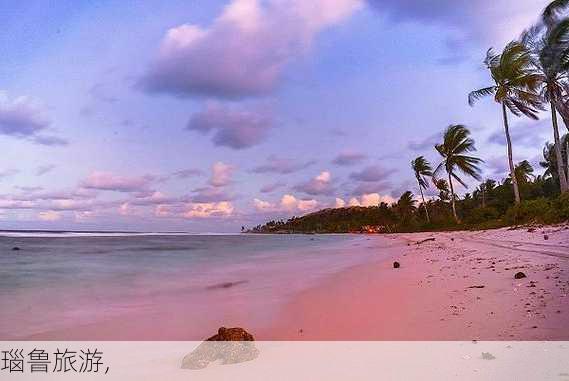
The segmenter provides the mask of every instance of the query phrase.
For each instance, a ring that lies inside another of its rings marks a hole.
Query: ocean
[[[374,251],[360,249],[370,244],[367,237],[355,235],[207,235],[171,234],[104,233],[0,232],[0,340],[27,339],[149,339],[192,340],[207,337],[216,327],[243,324],[258,326],[266,325],[290,297],[316,283],[319,279],[369,260]]]

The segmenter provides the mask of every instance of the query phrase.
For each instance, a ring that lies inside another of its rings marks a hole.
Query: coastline
[[[259,334],[261,340],[543,340],[569,340],[569,228],[564,225],[538,228],[502,229],[474,232],[447,232],[398,234],[379,236],[393,242],[378,259],[349,269],[328,278],[315,287],[300,293],[282,310],[274,324]],[[514,275],[521,270],[528,277],[515,280]],[[399,269],[393,269],[393,259],[402,264]],[[436,240],[416,244],[428,238]]]
[[[145,304],[131,310],[125,305],[124,314],[106,317],[86,324],[78,320],[70,325],[18,337],[25,340],[155,340],[165,341],[201,340],[210,336],[220,326],[240,326],[251,332],[257,340],[319,341],[324,340],[393,340],[421,341],[426,340],[569,340],[569,225],[528,228],[473,231],[360,235],[345,241],[319,243],[312,249],[320,262],[306,263],[306,257],[298,257],[286,267],[279,261],[274,263],[285,282],[280,283],[289,295],[283,299],[267,289],[263,294],[250,292],[265,287],[259,281],[271,275],[263,273],[259,279],[225,274],[222,280],[232,284],[228,287],[203,283],[201,297],[195,300],[187,291],[187,280],[174,283],[180,287],[139,300]],[[288,248],[278,258],[290,258],[300,249]],[[515,280],[514,274],[522,270],[528,277]],[[400,268],[393,268],[393,261],[400,262]],[[322,240],[318,235],[306,241]],[[347,259],[353,264],[347,266],[341,264]],[[314,279],[316,269],[320,275]],[[299,280],[305,284],[298,288]]]

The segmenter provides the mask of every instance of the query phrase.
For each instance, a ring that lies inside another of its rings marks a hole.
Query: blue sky
[[[368,205],[396,198],[407,189],[417,192],[408,161],[423,154],[436,165],[438,158],[432,148],[442,130],[452,122],[469,125],[485,162],[484,175],[500,179],[507,175],[500,110],[490,99],[470,108],[466,102],[468,91],[487,85],[490,79],[481,62],[488,47],[500,48],[534,22],[547,2],[531,0],[471,1],[367,0],[222,0],[218,1],[32,1],[22,2],[0,1],[0,148],[4,155],[0,172],[0,229],[100,229],[212,231],[238,231],[242,225],[251,226],[270,218],[300,215],[320,208],[354,204]],[[516,159],[537,162],[544,142],[552,137],[546,114],[540,122],[512,119]]]

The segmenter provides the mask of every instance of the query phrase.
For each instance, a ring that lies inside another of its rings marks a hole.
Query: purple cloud
[[[204,176],[205,174],[202,170],[194,168],[189,168],[191,169],[186,169],[177,171],[173,173],[173,175],[179,178],[184,179],[192,177]]]
[[[264,186],[260,189],[261,194],[262,193],[271,193],[278,189],[282,188],[287,185],[281,182],[277,182],[275,183],[268,184]]]
[[[51,136],[38,135],[49,127],[51,123],[45,116],[43,111],[38,104],[26,97],[19,97],[14,99],[10,99],[4,94],[0,92],[0,134],[10,136],[21,139],[27,139],[35,143],[43,145],[64,145],[68,143],[63,139]]]
[[[263,173],[290,174],[305,169],[317,162],[313,160],[302,162],[298,161],[288,158],[280,158],[275,155],[271,155],[266,159],[266,163],[256,167],[252,169],[252,172],[260,174]]]
[[[348,151],[340,153],[333,161],[333,165],[334,164],[341,166],[350,166],[355,165],[363,161],[367,158],[367,155],[360,153]]]
[[[141,192],[148,191],[148,186],[157,179],[153,175],[139,176],[122,176],[107,172],[99,172],[97,171],[90,174],[81,184],[82,187],[86,189],[101,190],[123,192]]]
[[[223,189],[214,187],[204,187],[202,188],[198,188],[194,190],[192,195],[189,200],[194,203],[214,203],[233,200],[234,196],[228,193],[226,193]]]
[[[549,138],[549,136],[551,129],[551,119],[546,119],[535,122],[536,121],[526,121],[512,125],[509,130],[511,139],[513,144],[529,148],[535,148],[536,144],[536,141],[544,141]],[[489,137],[487,141],[494,144],[505,146],[506,142],[505,133],[503,127],[496,129]]]
[[[38,166],[35,172],[36,176],[41,176],[53,170],[56,166],[52,164],[48,164],[46,165]]]
[[[423,151],[429,149],[433,149],[435,145],[440,143],[442,140],[442,133],[436,133],[425,138],[421,140],[415,140],[408,143],[408,148],[414,151]]]
[[[531,0],[504,0],[498,8],[492,0],[479,0],[475,1],[465,0],[436,0],[430,1],[404,0],[369,0],[367,1],[379,11],[388,15],[395,21],[400,22],[415,21],[430,24],[446,26],[460,32],[461,37],[485,42],[496,41],[496,38],[507,39],[517,37],[510,31],[521,31],[533,23],[536,17],[548,3]],[[484,14],[484,18],[478,18],[471,15]]]
[[[390,183],[382,182],[363,182],[356,186],[351,193],[352,196],[359,196],[367,194],[377,193],[382,192],[390,187]]]
[[[351,179],[364,182],[377,182],[385,179],[396,171],[391,169],[390,170],[386,170],[381,167],[377,165],[372,165],[374,166],[369,166],[358,172],[353,172],[350,176]]]
[[[19,173],[19,170],[13,169],[7,169],[5,170],[0,170],[0,179],[13,176]]]
[[[272,127],[273,121],[272,115],[265,111],[240,111],[228,108],[216,103],[209,103],[205,109],[193,115],[188,124],[187,129],[190,130],[198,131],[204,134],[214,131],[213,140],[214,144],[218,146],[224,146],[236,149],[244,149],[261,143],[265,138],[269,129]]]
[[[310,195],[332,195],[335,191],[332,180],[330,172],[324,171],[317,176],[307,182],[298,185],[293,188],[297,191],[303,192]]]
[[[318,33],[324,29],[339,23],[352,14],[361,4],[361,0],[313,0],[309,4],[304,0],[292,0],[287,2],[273,1],[263,2],[244,0],[232,0],[208,29],[195,25],[185,24],[169,29],[162,42],[158,55],[145,75],[139,82],[139,86],[149,92],[168,93],[180,96],[211,96],[223,98],[237,98],[267,94],[275,88],[284,69],[291,59],[307,50]]]

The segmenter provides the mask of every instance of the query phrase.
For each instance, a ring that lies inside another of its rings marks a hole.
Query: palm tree
[[[484,62],[489,70],[495,85],[474,91],[469,94],[468,101],[471,106],[479,99],[486,96],[494,95],[494,100],[502,106],[503,121],[507,145],[507,152],[516,205],[521,202],[518,184],[514,174],[515,169],[513,160],[512,145],[509,130],[507,110],[516,116],[524,115],[533,119],[538,119],[537,112],[541,107],[541,100],[537,92],[540,76],[533,72],[531,59],[528,49],[521,42],[511,41],[501,54],[494,53],[492,49],[488,50],[486,58]]]
[[[566,1],[556,1],[547,7],[542,16],[543,22],[524,32],[522,39],[529,48],[533,58],[533,63],[539,76],[539,83],[541,87],[541,96],[549,105],[551,112],[552,123],[554,138],[554,152],[558,162],[562,162],[561,146],[557,115],[558,111],[567,123],[569,114],[569,106],[566,100],[567,90],[567,73],[569,69],[569,18],[558,21],[554,16],[559,9]],[[559,166],[557,170],[561,192],[569,192],[569,184],[563,168]],[[553,4],[557,6],[549,9]]]
[[[519,183],[526,184],[530,182],[535,176],[533,175],[534,171],[534,169],[531,165],[527,160],[524,160],[515,165],[515,172],[516,178]]]
[[[544,176],[552,176],[555,181],[558,182],[559,169],[556,152],[554,144],[547,142],[543,150],[543,158],[544,160],[540,162],[540,166],[544,168],[545,170]],[[563,168],[568,171],[567,175],[569,176],[569,134],[565,134],[560,140],[561,144],[564,148],[561,152],[562,165],[561,166],[563,172]]]
[[[481,180],[480,171],[478,165],[484,161],[479,158],[467,155],[466,154],[470,152],[476,151],[474,140],[470,138],[470,132],[464,125],[450,125],[446,130],[443,137],[443,142],[434,147],[443,158],[443,160],[437,167],[434,172],[435,178],[444,169],[446,170],[451,192],[451,198],[453,214],[456,221],[459,222],[458,216],[456,211],[454,187],[452,180],[453,178],[466,188],[467,186],[457,174],[457,170],[478,180]]]
[[[439,197],[441,201],[443,201],[450,200],[449,193],[450,192],[448,183],[446,180],[442,179],[437,179],[433,177],[433,183],[435,187],[439,190]]]
[[[402,194],[400,198],[397,202],[397,209],[403,221],[406,222],[412,214],[415,209],[416,209],[415,205],[416,201],[412,192],[408,191]]]
[[[424,198],[423,189],[427,189],[429,186],[428,182],[427,177],[432,177],[432,169],[430,164],[422,155],[411,161],[411,166],[414,172],[417,181],[419,186],[420,191],[423,204],[425,209],[427,221],[429,224],[430,219],[427,205]]]

